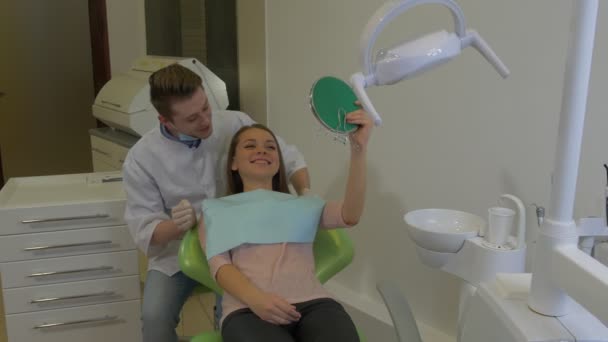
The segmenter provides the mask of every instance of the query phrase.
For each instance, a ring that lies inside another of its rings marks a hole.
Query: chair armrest
[[[313,250],[314,254],[316,275],[319,281],[323,284],[336,274],[342,270],[352,262],[354,255],[354,248],[351,240],[343,229],[320,229],[317,233],[313,246]]]
[[[200,245],[198,237],[198,228],[193,228],[185,233],[179,248],[178,257],[180,267],[183,273],[190,277],[217,294],[221,295],[223,291],[211,276],[207,259]]]

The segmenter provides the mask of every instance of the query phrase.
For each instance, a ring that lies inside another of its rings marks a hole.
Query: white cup
[[[508,208],[500,207],[493,207],[488,209],[489,215],[489,223],[488,230],[486,234],[486,238],[488,242],[498,245],[505,245],[509,236],[510,236],[515,215],[515,211]]]

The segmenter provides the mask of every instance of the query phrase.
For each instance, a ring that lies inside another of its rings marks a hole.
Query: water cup
[[[508,208],[500,207],[493,207],[488,209],[489,215],[489,224],[485,239],[492,244],[501,245],[506,244],[508,238],[511,234],[511,232],[515,215],[515,211]]]

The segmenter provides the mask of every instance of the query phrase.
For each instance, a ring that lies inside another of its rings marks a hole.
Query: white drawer
[[[140,300],[85,306],[75,308],[51,310],[29,313],[6,315],[8,342],[65,342],[76,341],[99,342],[115,341],[120,342],[142,341],[140,318]]]
[[[0,270],[2,278],[2,284],[5,289],[12,288],[83,280],[123,276],[134,275],[138,275],[138,259],[136,250],[131,251],[95,254],[35,260],[4,263],[0,263]]]
[[[120,169],[125,159],[128,152],[128,149],[112,142],[95,136],[91,136],[91,146],[94,157],[96,157],[100,160],[113,166]]]
[[[75,255],[120,251],[136,249],[132,238],[126,226],[116,226],[114,227],[108,227],[70,230],[68,231],[52,232],[6,236],[0,238],[0,262],[6,262],[28,260]]]
[[[6,314],[13,314],[70,307],[105,303],[132,300],[136,300],[140,298],[140,287],[139,276],[122,277],[101,279],[66,283],[9,289],[4,290],[4,305]]]
[[[116,200],[112,201],[102,201],[94,203],[76,203],[67,205],[63,204],[61,205],[26,208],[10,208],[0,209],[0,235],[9,235],[81,228],[94,227],[124,225],[124,200]]]
[[[114,171],[121,170],[115,166],[108,163],[104,160],[100,160],[99,156],[98,155],[94,150],[92,153],[93,172],[98,172]]]

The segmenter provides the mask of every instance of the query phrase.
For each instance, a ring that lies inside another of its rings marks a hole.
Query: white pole
[[[556,247],[571,244],[577,245],[578,236],[573,218],[573,211],[580,154],[594,42],[595,31],[598,8],[598,0],[575,0],[569,42],[569,49],[565,74],[560,120],[550,205],[547,218],[543,223],[537,243],[533,269],[532,284],[529,305],[534,311],[551,316],[567,315],[570,298],[552,279],[551,273],[559,270],[559,265],[555,265],[553,255]]]

